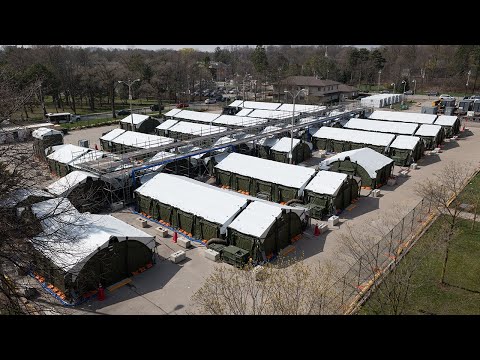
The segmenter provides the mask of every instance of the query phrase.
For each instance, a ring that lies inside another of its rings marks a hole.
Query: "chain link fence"
[[[431,213],[432,208],[430,200],[422,199],[415,207],[378,242],[352,265],[348,271],[333,284],[329,290],[323,306],[323,314],[350,314],[356,307],[356,305],[363,301],[371,288],[379,277],[383,274],[404,255],[405,255],[413,241],[424,228]]]

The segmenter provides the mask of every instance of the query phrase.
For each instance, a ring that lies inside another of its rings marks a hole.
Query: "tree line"
[[[32,83],[40,81],[41,85],[35,97],[23,109],[27,118],[29,106],[42,106],[45,112],[45,97],[49,96],[57,111],[68,109],[75,114],[78,106],[87,106],[93,113],[98,108],[110,107],[115,118],[115,102],[122,99],[125,104],[128,97],[128,88],[117,81],[138,78],[142,80],[133,86],[134,97],[148,97],[158,100],[160,105],[162,100],[181,101],[196,90],[210,88],[215,74],[211,62],[220,62],[226,65],[225,80],[234,80],[235,85],[241,84],[248,74],[250,79],[256,79],[259,84],[272,83],[292,75],[315,76],[322,79],[329,79],[355,86],[365,85],[374,91],[379,84],[383,88],[392,90],[392,84],[396,84],[396,91],[400,90],[402,80],[407,80],[406,90],[416,81],[417,93],[429,90],[476,92],[480,66],[480,45],[387,45],[369,49],[350,46],[322,45],[312,46],[270,45],[217,47],[214,51],[210,52],[186,48],[178,50],[160,49],[161,50],[83,48],[67,46],[53,46],[37,45],[28,47],[6,46],[0,47],[0,70],[8,74],[19,90],[29,87]]]

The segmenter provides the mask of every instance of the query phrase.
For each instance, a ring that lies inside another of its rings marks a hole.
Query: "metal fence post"
[[[403,234],[404,228],[405,216],[402,220],[402,221],[401,236],[402,237],[400,237],[403,242]]]

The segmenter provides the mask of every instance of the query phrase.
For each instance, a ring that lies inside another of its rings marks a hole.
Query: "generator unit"
[[[237,267],[241,267],[247,263],[249,258],[249,253],[248,251],[232,245],[231,245],[222,249],[222,260],[227,263],[233,265]]]

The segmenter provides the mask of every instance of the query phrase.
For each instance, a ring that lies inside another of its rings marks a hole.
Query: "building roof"
[[[315,177],[309,182],[305,189],[319,194],[324,194],[332,196],[336,196],[348,176],[346,174],[334,172],[326,171],[319,171]]]
[[[189,120],[207,123],[211,123],[214,120],[220,116],[220,114],[217,114],[205,112],[201,112],[186,110],[182,110],[182,111],[178,113],[173,116],[175,119],[180,119]]]
[[[93,179],[98,179],[98,176],[85,171],[73,171],[68,174],[48,186],[47,185],[47,190],[52,194],[56,196],[60,196],[64,197],[68,195],[70,192],[72,190],[80,184],[86,181],[89,176]]]
[[[390,146],[391,148],[413,150],[421,140],[419,137],[415,136],[398,135],[395,139]]]
[[[37,129],[32,132],[32,137],[39,139],[42,139],[47,136],[60,135],[64,136],[63,135],[61,131],[56,130],[44,127],[42,127]]]
[[[110,141],[115,143],[122,144],[128,146],[145,149],[162,145],[168,144],[174,142],[174,139],[166,137],[153,135],[137,132],[127,131]]]
[[[285,111],[281,111],[262,109],[257,109],[248,114],[248,117],[260,118],[269,119],[284,119],[288,118],[292,116],[292,112]],[[296,111],[294,115],[299,115],[300,113]]]
[[[288,153],[290,152],[292,143],[291,142],[291,138],[287,137],[282,137],[271,149],[271,150]],[[301,143],[301,139],[295,139],[294,137],[293,142],[293,149],[294,149]]]
[[[234,218],[247,204],[247,199],[237,196],[236,193],[225,190],[194,180],[181,176],[160,173],[136,190],[140,194],[155,199],[159,202],[173,206],[183,211],[203,217],[207,220],[221,225],[224,233],[226,228]]]
[[[136,114],[131,114],[121,120],[119,120],[123,123],[131,124],[132,122],[132,116],[133,118],[133,124],[135,125],[139,125],[141,124],[151,116],[146,115]]]
[[[106,247],[111,236],[116,236],[120,242],[126,240],[126,237],[142,242],[150,249],[154,249],[155,243],[152,236],[110,215],[95,215],[88,213],[80,214],[66,198],[56,198],[32,205],[32,211],[40,221],[43,231],[34,239],[42,241],[48,241],[48,247],[40,246],[36,240],[32,243],[39,251],[52,260],[52,262],[63,269],[77,275],[88,259],[101,249]]]
[[[236,230],[244,234],[260,238],[265,238],[277,218],[281,217],[282,211],[281,207],[274,206],[264,202],[254,201],[247,206],[235,219],[229,226],[229,228]]]
[[[218,125],[239,126],[243,127],[255,125],[265,123],[268,121],[263,119],[259,119],[243,116],[239,116],[238,114],[236,115],[222,115],[213,121],[213,124]]]
[[[330,127],[324,126],[315,132],[312,136],[316,138],[324,138],[342,141],[347,141],[357,143],[368,144],[378,146],[388,146],[396,136],[393,134],[381,133],[364,131]]]
[[[414,123],[391,122],[387,121],[372,120],[366,119],[352,118],[345,124],[345,128],[361,130],[372,131],[386,133],[400,134],[407,135],[413,135],[418,127],[418,124]]]
[[[442,129],[443,128],[439,125],[422,124],[416,132],[415,135],[418,136],[432,137],[436,137]]]
[[[46,157],[60,163],[67,164],[83,155],[85,153],[91,150],[91,149],[70,144],[64,144],[52,153]]]
[[[218,169],[265,181],[298,189],[303,189],[311,178],[315,173],[315,169],[294,165],[279,162],[255,157],[236,153],[231,153],[214,167]]]
[[[339,84],[338,89],[339,91],[344,92],[358,92],[358,89],[355,87],[344,84]]]
[[[31,196],[50,198],[54,197],[44,190],[32,188],[28,189],[26,188],[22,188],[11,192],[8,196],[0,201],[0,208],[4,207],[8,208],[13,207],[29,198]]]
[[[204,124],[193,123],[184,121],[179,121],[178,123],[169,128],[169,131],[200,136],[212,134],[219,133],[223,132],[227,130],[227,128],[219,126]]]
[[[424,124],[433,124],[438,115],[407,112],[387,111],[377,110],[372,113],[369,117],[370,119],[385,120],[391,121],[404,122]]]
[[[168,119],[156,127],[156,129],[161,130],[166,130],[173,126],[179,122],[177,120],[169,119]]]
[[[165,116],[170,117],[175,115],[182,111],[182,109],[172,108],[174,109],[169,110],[168,112],[164,114]]]
[[[102,140],[107,141],[111,141],[124,133],[125,133],[126,130],[118,128],[112,130],[101,137],[99,138]]]
[[[282,82],[283,83],[300,86],[313,86],[311,87],[327,86],[341,84],[340,82],[335,81],[326,79],[324,80],[311,76],[290,76],[283,80]]]
[[[279,103],[268,102],[248,101],[244,101],[241,107],[245,108],[254,109],[274,110],[275,110],[279,108],[281,104]]]
[[[441,115],[440,115],[434,123],[436,125],[453,126],[454,124],[458,119],[458,117],[457,116]]]
[[[295,112],[312,112],[321,111],[326,109],[326,106],[309,105],[301,104],[295,104]],[[293,104],[290,104],[284,103],[276,110],[281,111],[286,111],[291,113],[293,110]]]
[[[371,178],[376,178],[376,172],[389,164],[393,163],[393,160],[369,148],[361,148],[340,153],[322,161],[322,165],[327,165],[327,166],[336,161],[343,161],[348,156],[352,162],[356,162],[366,170]]]
[[[239,112],[234,115],[237,116],[246,116],[252,112],[254,110],[252,109],[244,108],[239,111]]]

